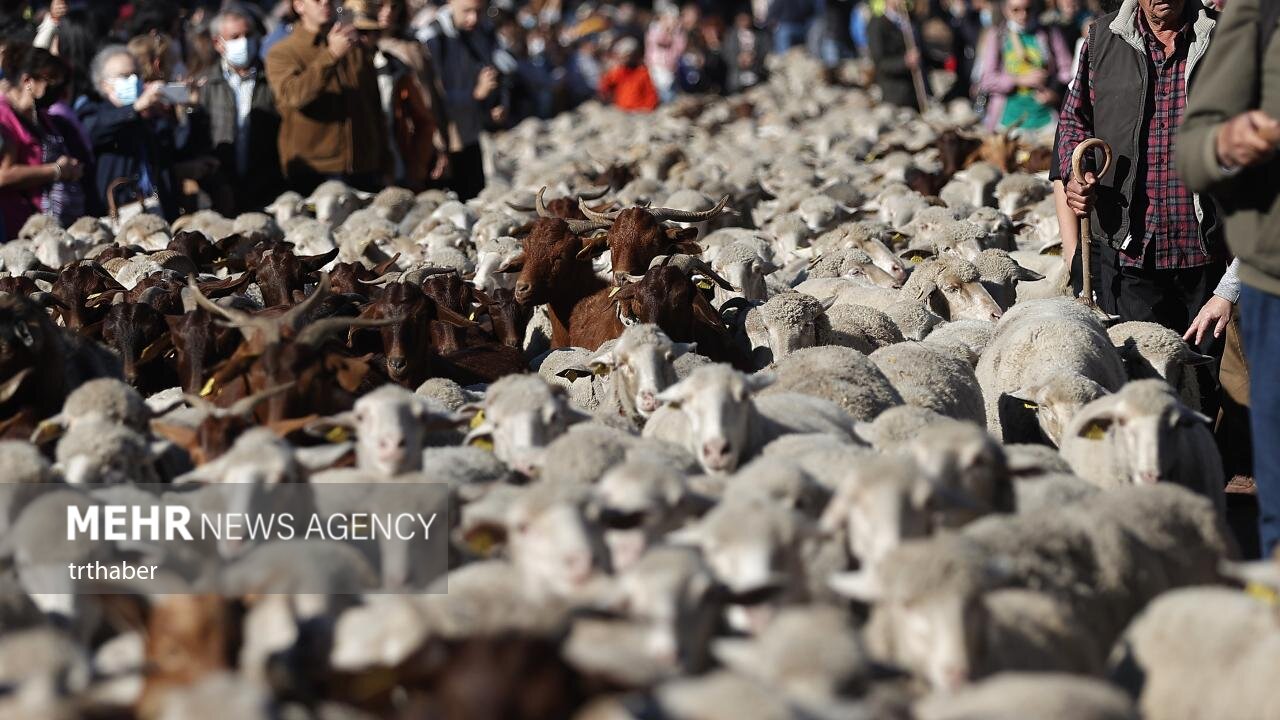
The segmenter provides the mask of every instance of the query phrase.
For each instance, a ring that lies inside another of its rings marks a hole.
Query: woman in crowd
[[[111,45],[98,52],[91,66],[91,77],[100,99],[83,104],[77,111],[89,135],[97,161],[90,198],[100,205],[90,211],[96,215],[106,215],[109,206],[107,198],[108,188],[117,180],[123,179],[127,188],[121,192],[132,192],[157,203],[165,216],[172,220],[177,214],[170,172],[174,141],[172,115],[162,96],[164,82],[158,80],[143,84],[133,57],[124,45]],[[135,198],[122,196],[116,199],[127,203]]]
[[[1019,128],[1025,131],[1040,130],[1054,124],[1063,88],[1071,81],[1072,57],[1060,32],[1055,28],[1039,27],[1032,0],[1005,0],[1003,7],[1003,22],[987,32],[980,43],[980,57],[981,77],[978,89],[988,95],[985,124],[989,129]]]
[[[46,109],[58,97],[52,89],[65,83],[67,73],[64,63],[46,50],[19,43],[5,46],[2,67],[8,82],[0,107],[0,208],[7,239],[11,239],[32,214],[45,214],[56,218],[65,226],[84,214],[83,196],[76,191],[83,169],[81,163],[70,154],[64,136],[65,128],[47,114]]]

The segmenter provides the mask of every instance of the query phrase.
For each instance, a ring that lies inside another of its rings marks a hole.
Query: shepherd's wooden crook
[[[1090,212],[1079,218],[1080,230],[1079,246],[1081,255],[1082,277],[1082,291],[1079,301],[1090,307],[1096,307],[1093,297],[1091,271],[1091,239]],[[1100,148],[1104,156],[1103,168],[1094,176],[1100,180],[1108,171],[1112,161],[1112,151],[1107,143],[1097,138],[1090,138],[1080,142],[1072,153],[1071,166],[1073,179],[1082,185],[1085,183],[1082,165],[1085,153],[1095,148]]]

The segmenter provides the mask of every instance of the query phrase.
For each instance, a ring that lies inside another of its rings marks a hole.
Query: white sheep
[[[870,358],[890,381],[906,403],[934,410],[945,416],[986,424],[986,416],[983,405],[983,393],[971,363],[959,357],[953,349],[916,342],[903,342],[884,347],[872,353]]]
[[[640,324],[627,327],[612,347],[598,354],[588,362],[593,374],[605,374],[605,394],[599,412],[620,418],[637,428],[658,409],[657,395],[677,381],[675,363],[680,356],[696,351],[696,344],[674,343],[656,325]]]
[[[426,398],[398,385],[388,384],[361,396],[350,411],[321,420],[312,426],[316,432],[330,433],[337,429],[353,432],[355,437],[356,467],[388,477],[421,469],[422,454],[427,432],[452,428],[462,421],[461,416],[455,416]]]
[[[497,457],[516,471],[531,475],[541,466],[546,446],[566,431],[570,425],[590,418],[571,407],[562,389],[549,385],[537,376],[509,375],[491,384],[487,390],[483,401],[472,408],[484,414],[465,439],[468,444],[480,439],[488,439]]]
[[[988,720],[1019,720],[1030,717],[1046,720],[1138,720],[1139,716],[1132,700],[1119,689],[1101,680],[1058,673],[1018,673],[998,674],[953,693],[939,693],[926,697],[915,704],[913,709],[918,720],[971,720],[979,717]]]
[[[1186,405],[1200,411],[1202,400],[1197,368],[1214,363],[1213,357],[1196,352],[1186,344],[1178,333],[1156,323],[1132,321],[1120,323],[1108,328],[1107,333],[1117,348],[1125,365],[1128,378],[1134,380],[1157,378],[1163,379],[1175,388]]]
[[[656,413],[646,426],[645,436],[671,440],[689,449],[708,473],[732,473],[739,464],[757,454],[768,442],[784,434],[802,432],[826,432],[849,436],[853,422],[838,406],[815,397],[790,392],[754,397],[759,392],[773,383],[776,376],[771,374],[745,375],[724,365],[710,365],[698,368],[688,377],[659,394],[657,399],[668,407],[666,418],[683,417],[682,424],[667,419],[668,426],[664,427]],[[649,428],[658,428],[660,433],[651,433]]]
[[[1175,483],[1205,495],[1221,506],[1224,502],[1222,461],[1209,428],[1209,419],[1185,405],[1170,386],[1160,380],[1142,380],[1129,383],[1115,393],[1101,397],[1080,409],[1062,434],[1061,451],[1074,472],[1090,482],[1103,487],[1132,484]]]
[[[901,396],[875,364],[866,356],[850,348],[826,346],[799,350],[774,363],[769,369],[775,381],[764,390],[764,396],[780,393],[798,393],[824,399],[834,403],[856,421],[872,420],[886,409],[903,403]]]

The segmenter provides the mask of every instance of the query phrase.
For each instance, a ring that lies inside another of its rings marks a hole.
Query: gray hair
[[[248,27],[247,37],[255,37],[258,33],[256,20],[249,11],[238,5],[230,4],[224,7],[211,21],[208,28],[211,38],[217,38],[222,37],[222,26],[227,19],[236,18],[244,20]]]
[[[99,91],[104,79],[105,65],[113,58],[120,55],[129,56],[132,60],[132,55],[126,46],[121,44],[112,44],[101,49],[94,57],[91,63],[90,74],[94,89]]]

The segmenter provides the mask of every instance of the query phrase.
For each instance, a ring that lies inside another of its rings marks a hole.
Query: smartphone
[[[164,85],[161,91],[162,96],[169,102],[173,104],[189,104],[191,100],[190,90],[185,83],[170,82]]]

